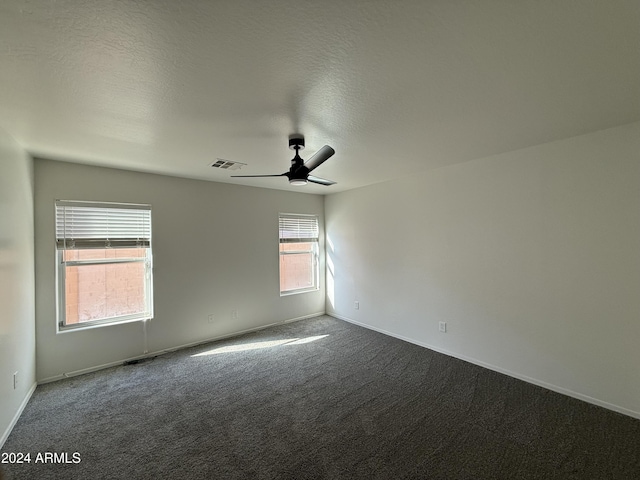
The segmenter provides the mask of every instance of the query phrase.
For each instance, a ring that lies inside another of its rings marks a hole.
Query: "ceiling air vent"
[[[244,163],[236,162],[218,158],[216,161],[210,164],[211,167],[229,170],[239,170],[242,166],[247,165]]]

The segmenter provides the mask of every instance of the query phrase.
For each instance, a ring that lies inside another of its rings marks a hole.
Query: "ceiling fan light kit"
[[[335,154],[335,150],[331,147],[327,145],[324,146],[309,159],[305,162],[299,155],[299,151],[305,148],[304,136],[300,134],[293,134],[289,136],[289,148],[296,151],[294,158],[291,161],[291,165],[290,170],[281,174],[265,175],[232,175],[232,177],[274,177],[285,176],[288,178],[291,185],[300,186],[305,185],[309,182],[326,186],[334,185],[335,182],[310,175],[311,171],[318,167],[328,159]]]

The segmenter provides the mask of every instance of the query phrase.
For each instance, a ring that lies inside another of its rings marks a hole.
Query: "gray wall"
[[[35,331],[34,314],[33,191],[33,161],[10,136],[0,129],[0,448],[35,388]],[[13,372],[18,372],[17,388],[13,388]]]
[[[640,157],[640,122],[616,128],[423,173],[399,180],[328,196],[325,203],[327,242],[327,312],[473,362],[640,418]],[[438,333],[439,321],[447,321],[448,333]]]
[[[108,201],[152,204],[155,318],[147,324],[147,350],[153,353],[287,320],[323,313],[325,308],[324,281],[319,292],[280,297],[278,273],[278,212],[318,214],[323,225],[323,196],[246,187],[36,159],[35,164],[36,300],[37,350],[37,375],[39,381],[54,380],[66,373],[84,371],[143,355],[145,343],[141,322],[56,334],[54,267],[54,199]],[[215,323],[208,323],[208,314],[215,314]],[[231,318],[234,310],[238,311],[238,319]]]

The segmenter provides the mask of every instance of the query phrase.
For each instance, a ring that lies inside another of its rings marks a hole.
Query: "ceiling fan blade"
[[[308,181],[314,183],[326,186],[328,186],[336,184],[336,182],[329,180],[324,179],[310,175],[307,178]]]
[[[241,177],[245,178],[254,177],[276,177],[285,176],[288,174],[284,173],[282,174],[262,175],[232,175],[229,177],[234,177],[238,178]]]
[[[335,154],[335,150],[329,146],[325,145],[318,151],[308,160],[303,164],[310,171],[312,171],[323,163],[333,155]]]

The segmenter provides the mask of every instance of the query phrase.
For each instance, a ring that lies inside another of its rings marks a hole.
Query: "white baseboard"
[[[238,336],[253,332],[259,331],[267,328],[283,324],[290,323],[322,315],[326,315],[324,311],[284,320],[239,331],[213,337],[156,351],[141,355],[122,359],[111,362],[82,369],[38,380],[37,384],[44,384],[93,372],[120,365],[126,362],[149,358],[168,353],[224,339]]]
[[[3,447],[10,434],[27,405],[37,386],[37,383],[34,382],[21,403],[12,420],[5,431],[0,438],[0,450]]]
[[[640,419],[640,412],[629,409],[583,394],[524,375],[482,361],[471,357],[448,351],[448,350],[390,332],[370,325],[365,324],[332,312],[327,315],[404,341],[468,362],[506,375],[547,389],[568,396],[635,418]]]

